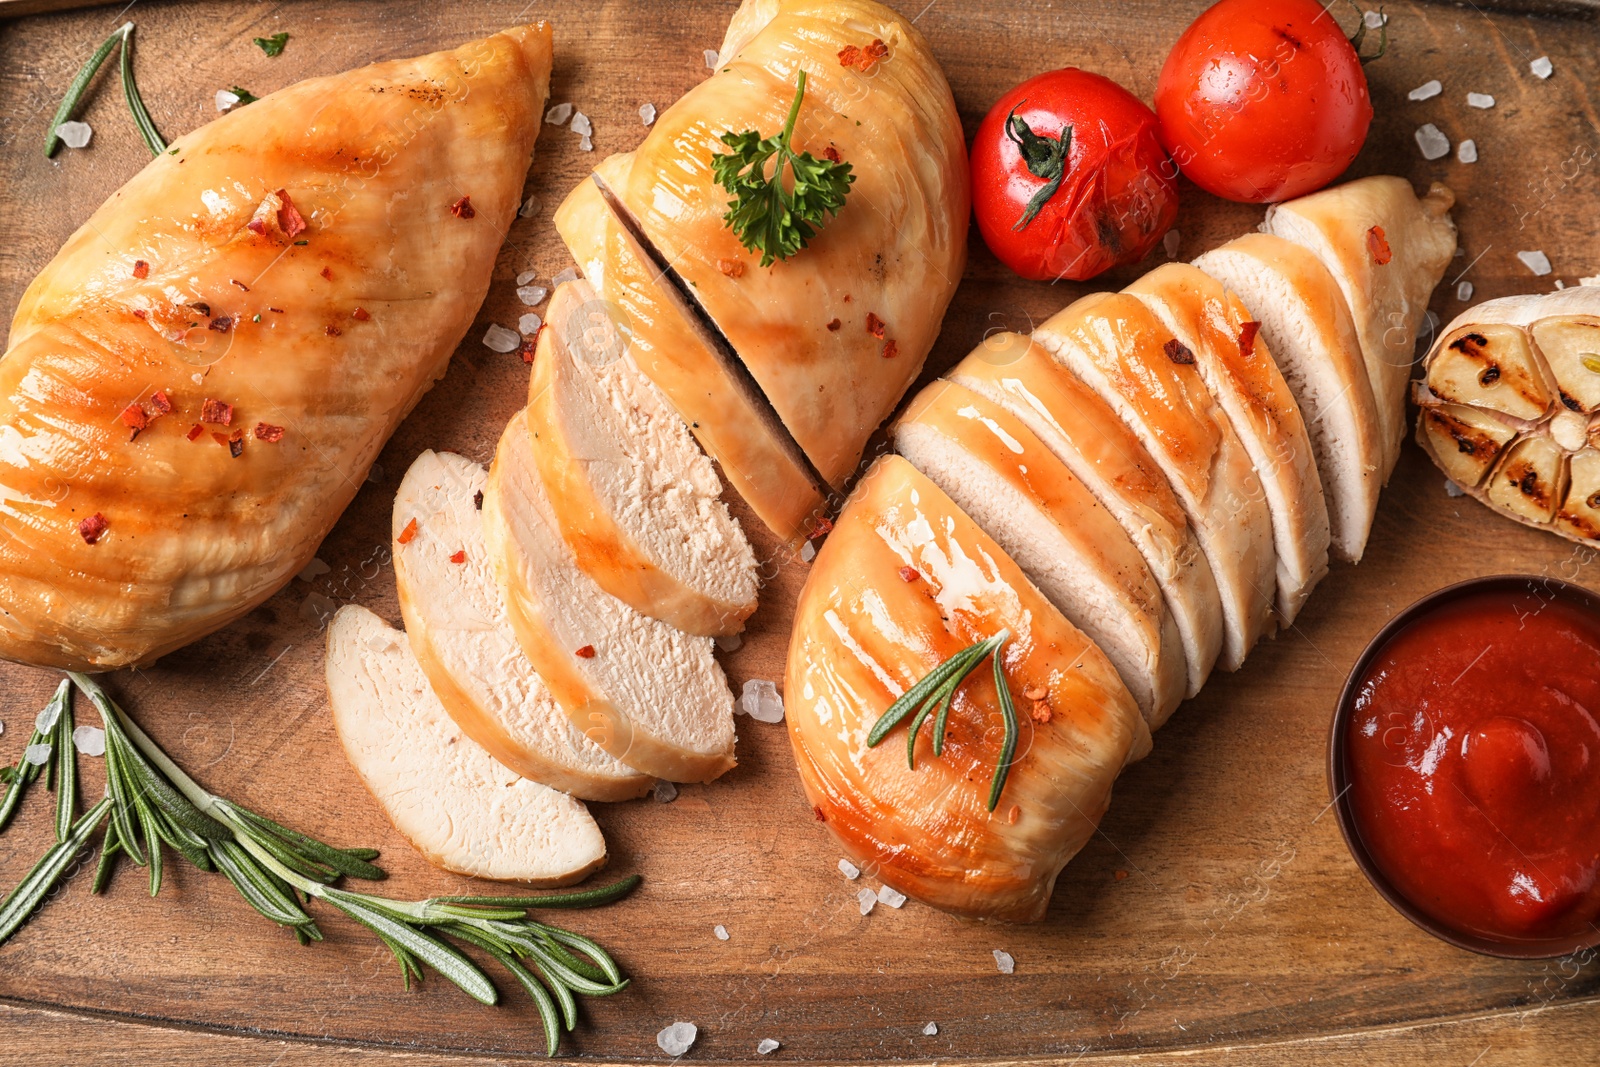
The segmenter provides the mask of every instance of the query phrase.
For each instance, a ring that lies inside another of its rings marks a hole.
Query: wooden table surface
[[[1600,588],[1594,553],[1493,517],[1478,504],[1447,496],[1442,476],[1408,444],[1360,566],[1336,565],[1293,629],[1261,647],[1238,674],[1218,677],[1157,736],[1154,754],[1123,775],[1101,831],[1061,877],[1047,921],[1027,928],[961,923],[914,903],[861,917],[831,840],[803,803],[782,728],[740,720],[739,768],[715,785],[685,787],[676,802],[594,806],[611,844],[611,873],[642,872],[646,886],[624,905],[570,916],[571,924],[611,945],[636,982],[624,995],[594,1003],[563,1053],[604,1063],[660,1059],[655,1032],[677,1019],[699,1024],[692,1061],[752,1062],[760,1038],[783,1041],[777,1061],[993,1061],[1319,1063],[1329,1058],[1472,1064],[1592,1062],[1600,1055],[1600,968],[1587,959],[1511,963],[1465,954],[1425,936],[1386,907],[1352,865],[1327,807],[1324,742],[1335,694],[1363,645],[1390,615],[1433,588],[1470,576],[1507,571],[1554,574]],[[571,101],[594,119],[594,156],[565,128],[545,127],[528,182],[544,209],[511,229],[489,298],[450,371],[390,442],[372,479],[319,553],[331,572],[288,588],[230,629],[111,684],[137,718],[203,785],[338,843],[382,846],[396,895],[460,892],[470,883],[429,869],[386,823],[345,763],[327,716],[317,604],[358,602],[398,621],[387,543],[391,494],[420,449],[451,449],[483,461],[526,390],[526,367],[479,344],[488,322],[515,323],[514,275],[533,268],[543,280],[568,264],[548,212],[599,157],[641,140],[640,104],[664,107],[705,74],[701,51],[717,46],[733,3],[365,2],[354,0],[143,3],[31,17],[0,24],[0,305],[7,309],[75,227],[147,159],[112,77],[103,76],[83,116],[96,130],[90,149],[42,157],[47,120],[81,60],[124,18],[137,21],[138,80],[156,122],[170,137],[214,116],[213,92],[238,84],[260,95],[302,77],[461,43],[522,19],[552,18],[558,47],[552,102]],[[225,882],[174,862],[160,899],[148,900],[140,871],[124,868],[103,900],[76,875],[0,953],[0,1062],[344,1064],[356,1054],[399,1063],[533,1056],[541,1044],[530,1004],[482,1008],[436,977],[408,993],[385,950],[349,924],[319,913],[329,940],[307,949],[248,909]],[[1588,86],[1600,83],[1600,34],[1589,3],[1465,7],[1393,3],[1391,56],[1369,67],[1378,118],[1354,173],[1394,172],[1455,187],[1463,250],[1433,306],[1453,317],[1457,276],[1473,281],[1478,299],[1550,287],[1518,264],[1516,251],[1544,249],[1566,283],[1597,270],[1597,113]],[[1148,100],[1166,49],[1203,2],[1088,4],[934,0],[917,19],[946,67],[969,133],[1004,88],[1042,69],[1075,63],[1108,74]],[[1017,282],[974,240],[971,262],[926,375],[947,368],[993,328],[1027,329],[1088,289]],[[791,610],[806,569],[746,521],[771,578],[743,646],[723,659],[732,682],[781,677]],[[6,666],[0,669],[0,761],[14,761],[55,676]],[[1186,259],[1255,225],[1261,212],[1186,190],[1178,227]],[[46,846],[48,796],[38,789],[0,842],[0,884],[12,884]],[[1422,161],[1411,133],[1424,121],[1479,144],[1478,164]],[[249,41],[282,30],[292,35],[283,56],[269,60]],[[1412,104],[1405,93],[1434,76],[1446,84],[1441,98]],[[1527,62],[1548,53],[1556,76],[1534,80]],[[1467,110],[1467,91],[1493,93],[1493,111]],[[85,796],[100,792],[98,761],[85,761]],[[1016,957],[1015,974],[995,973],[994,948]],[[1142,271],[1129,268],[1103,281],[1118,287]]]

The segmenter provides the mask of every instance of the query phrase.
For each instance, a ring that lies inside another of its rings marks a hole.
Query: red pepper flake
[[[876,338],[881,339],[884,337],[886,325],[875,313],[869,312],[867,316],[866,325],[867,332]]]
[[[1122,869],[1118,869],[1113,872],[1114,879],[1117,881],[1125,880],[1128,876],[1128,872]]]
[[[250,290],[249,286],[242,282],[236,279],[230,279],[231,283],[244,292],[249,292]]]
[[[188,440],[192,442],[198,439],[204,433],[202,424],[196,423],[191,428],[186,435]]]
[[[741,277],[745,272],[745,262],[739,259],[718,259],[717,268],[723,274],[731,278]]]
[[[813,529],[811,536],[812,539],[823,536],[831,532],[834,527],[834,525],[830,519],[824,518],[819,520]]]
[[[147,320],[148,316],[148,312],[144,309],[135,309],[132,313],[135,318],[142,320]]]
[[[845,294],[843,297],[843,303],[850,303],[852,298],[850,294]]]
[[[525,364],[531,364],[535,361],[537,333],[534,338],[526,340],[523,342],[519,350],[522,359]]]
[[[1178,365],[1193,365],[1195,361],[1194,353],[1178,339],[1172,337],[1163,345],[1163,350],[1171,362]]]
[[[861,60],[857,68],[864,72],[868,71],[876,62],[888,54],[888,49],[885,43],[880,39],[875,38],[867,47],[862,50]]]
[[[233,435],[228,439],[228,446],[230,453],[233,458],[239,458],[244,451],[243,428],[235,431]]]
[[[284,427],[264,422],[258,422],[254,430],[254,436],[259,440],[270,443],[280,441],[285,434]]]
[[[825,158],[832,162],[837,163],[842,162],[840,154],[834,145],[830,144],[824,149],[824,154]]]
[[[581,658],[589,659],[595,657],[596,653],[594,646],[590,645],[585,645],[575,651],[575,655]]]
[[[252,220],[246,224],[246,228],[259,235],[265,235],[266,229],[264,222],[260,220]]]
[[[157,418],[168,413],[172,410],[172,404],[170,399],[164,391],[158,390],[149,395],[149,403],[154,412],[152,418]]]
[[[279,225],[290,240],[308,228],[307,224],[285,189],[278,189],[275,195],[282,201],[277,213]]]
[[[131,428],[135,431],[143,430],[148,424],[148,418],[144,410],[136,403],[131,403],[120,414],[120,418],[123,424]]]
[[[90,545],[94,545],[109,527],[109,523],[101,513],[97,512],[78,523],[78,531],[85,542]]]
[[[1252,320],[1242,324],[1238,340],[1241,357],[1248,359],[1253,357],[1255,342],[1261,326],[1261,322]]]
[[[1375,262],[1379,265],[1387,265],[1392,259],[1392,252],[1382,227],[1374,225],[1367,231],[1367,242],[1369,250]]]
[[[1021,814],[1021,810],[1019,805],[1014,804],[1009,807],[1007,814],[1007,823],[1014,826],[1018,821]]]
[[[450,211],[455,217],[467,220],[474,218],[476,213],[470,201],[470,196],[463,196],[451,206]]]
[[[409,544],[415,537],[418,531],[418,523],[416,519],[412,518],[403,529],[396,539],[397,543],[401,545]]]
[[[370,313],[361,307],[356,307],[352,313],[352,318],[358,321],[367,321],[371,318]]]
[[[199,314],[208,318],[211,316],[211,309],[208,303],[200,301],[196,301],[185,306]]]
[[[228,316],[219,316],[211,321],[208,325],[208,329],[222,333],[227,333],[231,328],[233,324],[233,319]]]
[[[466,554],[464,550],[458,550],[449,557],[449,562],[456,564],[464,564],[466,558]]]
[[[325,335],[332,337],[340,336],[342,332],[340,328],[330,324],[325,326]]]
[[[827,329],[832,332],[836,332],[840,329],[842,324],[840,319],[836,317],[826,324]]]
[[[847,68],[855,67],[862,57],[862,49],[854,45],[848,45],[837,53],[840,65]]]
[[[919,580],[921,576],[919,572],[914,568],[909,566],[903,566],[898,569],[898,574],[902,581],[909,583]]]
[[[268,311],[273,313],[282,314],[284,313],[283,309],[275,307],[268,307]]]
[[[474,501],[475,509],[481,511],[483,506],[483,502],[484,496],[483,492],[480,490],[474,493]]]
[[[137,279],[144,279],[148,277],[150,266],[148,262],[141,259],[135,261],[132,271],[133,276]]]
[[[823,809],[819,806],[813,806],[813,812],[815,820],[822,823],[827,823],[827,816]]]
[[[1033,704],[1030,714],[1031,719],[1036,723],[1043,724],[1049,723],[1052,719],[1052,713],[1049,704],[1044,701],[1036,701]]]
[[[884,359],[891,359],[896,357],[898,353],[897,341],[893,339],[888,339],[883,346],[882,355]]]
[[[332,276],[331,269],[325,265],[321,270],[320,274],[324,279],[331,280]]]
[[[210,398],[205,398],[202,407],[202,422],[220,425],[230,425],[234,410],[231,404]]]

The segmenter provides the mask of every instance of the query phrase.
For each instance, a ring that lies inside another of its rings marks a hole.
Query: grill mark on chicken
[[[701,336],[708,349],[725,367],[774,437],[822,498],[829,502],[829,511],[840,499],[798,442],[729,340],[703,306],[692,289],[651,240],[636,219],[599,174],[590,175],[609,211],[666,284],[662,288],[681,315]]]

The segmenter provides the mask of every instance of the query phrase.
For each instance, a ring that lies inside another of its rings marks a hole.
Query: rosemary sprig
[[[56,825],[58,842],[65,842],[72,832],[76,803],[76,754],[72,736],[74,728],[69,683],[64,679],[53,698],[50,706],[56,709],[56,718],[53,728],[53,749],[56,795]]]
[[[145,106],[134,82],[131,55],[131,39],[136,24],[130,21],[122,25],[107,38],[78,72],[51,121],[45,151],[47,158],[53,157],[61,142],[57,129],[61,124],[70,120],[85,95],[89,85],[114,48],[121,44],[120,73],[125,98],[141,135],[154,154],[159,154],[167,148]]]
[[[0,832],[4,831],[15,811],[28,785],[37,780],[42,769],[42,765],[30,763],[24,758],[17,765],[0,768],[0,778],[7,786],[5,796],[0,801]],[[28,748],[43,744],[52,744],[55,736],[55,723],[47,730],[38,730],[37,724],[29,739]],[[64,680],[41,714],[47,714],[50,709],[66,699],[70,684]],[[52,780],[46,784],[53,784],[54,763],[50,762]]]
[[[1010,636],[1009,630],[1003,628],[998,634],[960,650],[938,665],[903,694],[875,722],[867,737],[868,747],[875,747],[902,721],[915,713],[908,731],[907,746],[908,767],[915,770],[915,746],[919,731],[930,714],[935,716],[933,751],[935,757],[942,756],[950,706],[956,692],[973,670],[987,658],[992,658],[994,679],[1004,728],[1004,736],[988,799],[988,810],[994,811],[1004,788],[1015,752],[1019,731],[1014,703],[1002,669],[1001,650]]]
[[[6,939],[30,916],[67,870],[92,833],[104,819],[113,803],[110,798],[103,798],[72,827],[68,836],[51,847],[11,893],[0,904],[0,944]]]

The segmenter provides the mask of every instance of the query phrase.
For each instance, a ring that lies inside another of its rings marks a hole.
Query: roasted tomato
[[[1161,72],[1155,99],[1162,143],[1185,175],[1202,188],[1224,198],[1247,202],[1280,201],[1300,196],[1325,186],[1350,166],[1365,141],[1373,113],[1359,51],[1366,24],[1350,39],[1319,0],[1221,0],[1195,20],[1174,45]]]
[[[1177,214],[1176,170],[1158,142],[1155,114],[1138,99],[1108,78],[1070,67],[1040,75],[1015,87],[995,104],[978,129],[971,155],[973,203],[980,232],[995,255],[1021,276],[1032,279],[1088,279],[1112,267],[1141,259],[1170,227]]]

